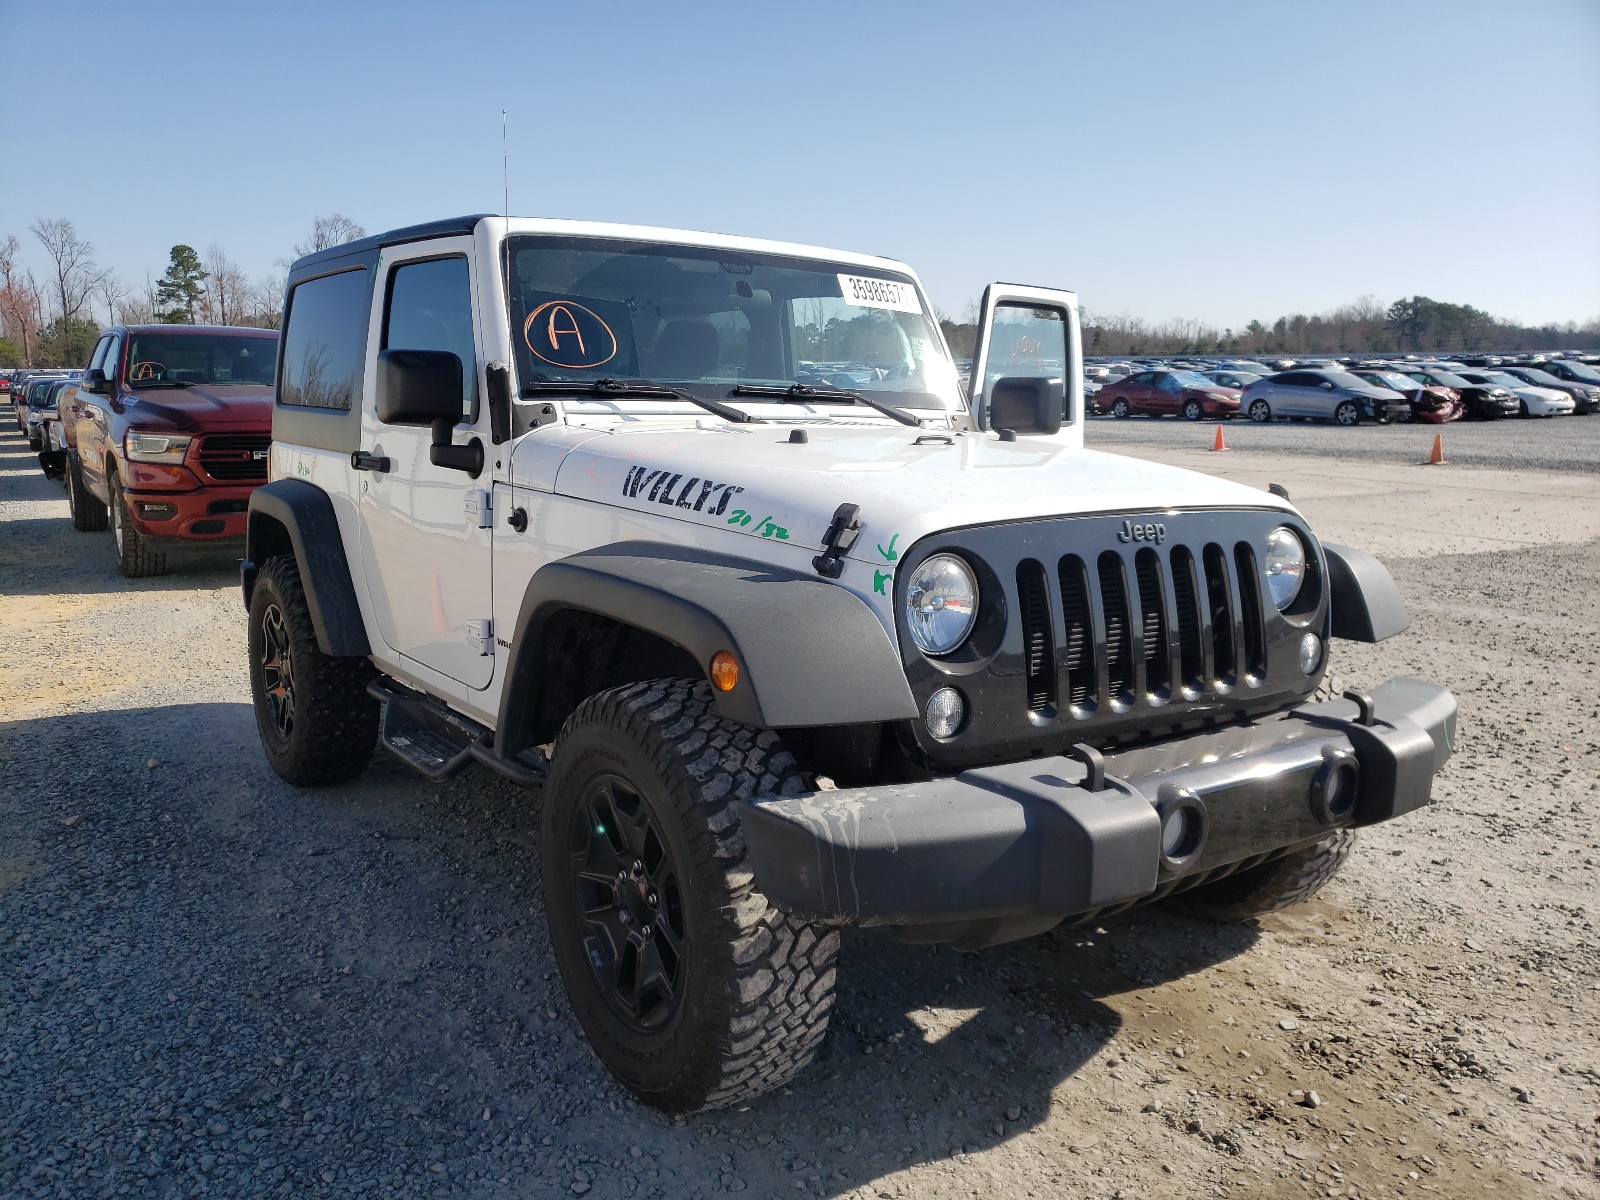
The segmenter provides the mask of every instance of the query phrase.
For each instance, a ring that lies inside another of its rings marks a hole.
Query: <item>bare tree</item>
[[[55,314],[65,325],[78,317],[97,285],[102,273],[94,263],[92,245],[78,236],[70,221],[64,218],[38,218],[29,228],[45,247],[53,263],[58,310]]]
[[[252,286],[249,293],[249,313],[246,319],[247,323],[266,328],[278,328],[281,324],[283,304],[286,286],[286,273],[281,269],[260,277]]]
[[[119,315],[119,307],[129,293],[129,289],[114,273],[107,271],[98,280],[94,290],[106,307],[108,325],[117,323]]]
[[[249,303],[249,284],[243,272],[217,243],[211,243],[206,254],[207,275],[202,303],[202,312],[205,322],[223,325],[235,325],[241,322]]]
[[[350,219],[338,213],[325,217],[319,216],[314,219],[312,235],[308,241],[297,244],[294,248],[294,257],[299,258],[343,243],[361,238],[366,235],[365,229]]]
[[[0,246],[0,324],[4,325],[6,334],[20,340],[23,365],[32,365],[35,337],[43,324],[42,296],[30,272],[16,261],[20,246],[15,237],[9,235]]]

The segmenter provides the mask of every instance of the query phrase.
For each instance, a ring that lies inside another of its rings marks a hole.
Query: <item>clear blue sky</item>
[[[36,272],[44,257],[26,227],[35,216],[67,216],[95,245],[99,260],[133,281],[161,273],[171,244],[221,245],[254,277],[306,235],[314,215],[340,211],[372,230],[501,206],[500,109],[511,114],[511,205],[514,213],[674,225],[831,245],[905,258],[921,272],[936,304],[955,314],[991,279],[1075,288],[1092,311],[1241,324],[1291,311],[1318,312],[1370,292],[1384,303],[1416,292],[1532,322],[1600,317],[1600,2],[1593,0],[1055,3],[617,2],[166,3],[0,0],[0,40],[8,77],[0,107],[0,237],[15,232]]]

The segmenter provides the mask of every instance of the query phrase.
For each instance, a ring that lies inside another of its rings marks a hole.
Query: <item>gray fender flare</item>
[[[544,565],[529,580],[518,615],[497,723],[497,751],[508,756],[528,747],[539,709],[545,631],[553,617],[569,610],[591,612],[646,631],[684,650],[707,676],[711,659],[719,650],[731,651],[741,666],[738,682],[730,692],[712,691],[719,715],[759,728],[847,725],[914,718],[918,712],[895,645],[872,609],[852,593],[814,575],[687,547],[628,541],[597,548]]]
[[[1411,623],[1403,600],[1389,572],[1376,557],[1364,551],[1324,541],[1322,547],[1326,556],[1330,589],[1331,633],[1334,638],[1367,642],[1381,641],[1405,631]]]
[[[278,554],[292,553],[298,566],[318,644],[324,654],[343,656],[368,656],[370,648],[331,498],[323,490],[302,480],[280,480],[257,487],[250,496],[245,558],[240,567],[245,606],[249,607],[259,563]]]

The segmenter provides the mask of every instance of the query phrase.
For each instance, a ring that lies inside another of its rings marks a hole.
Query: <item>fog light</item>
[[[1321,662],[1321,645],[1319,637],[1315,634],[1307,632],[1303,637],[1300,644],[1298,656],[1300,669],[1308,676],[1313,676]]]
[[[931,735],[940,740],[946,740],[954,736],[965,720],[966,706],[960,692],[953,688],[946,687],[936,691],[930,696],[925,709],[925,723]]]
[[[1337,824],[1349,818],[1355,810],[1359,789],[1359,765],[1349,753],[1325,750],[1325,759],[1313,781],[1311,793],[1311,807],[1318,820],[1326,824]]]
[[[1196,794],[1186,789],[1173,789],[1157,805],[1157,814],[1160,820],[1160,865],[1169,872],[1181,870],[1197,858],[1206,840],[1207,824],[1204,806]]]

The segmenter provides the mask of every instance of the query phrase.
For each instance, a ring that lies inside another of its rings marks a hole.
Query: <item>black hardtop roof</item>
[[[353,254],[393,245],[445,236],[471,234],[479,221],[492,214],[474,214],[403,227],[331,247],[297,259],[290,267],[290,276],[298,275],[309,268]]]

